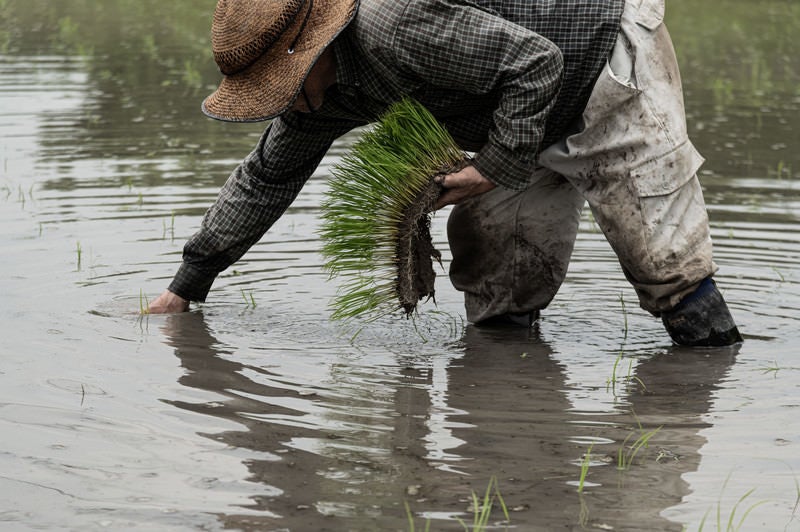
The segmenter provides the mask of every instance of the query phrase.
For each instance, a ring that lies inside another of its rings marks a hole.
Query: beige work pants
[[[565,277],[584,201],[588,202],[595,219],[619,259],[626,276],[636,290],[642,307],[656,315],[673,307],[703,279],[715,272],[707,213],[696,173],[703,160],[687,137],[680,76],[671,40],[663,23],[664,0],[629,0],[624,9],[618,42],[597,81],[576,132],[540,153],[539,180],[522,192],[499,188],[454,207],[448,222],[448,237],[453,256],[449,275],[455,287],[464,293],[468,321],[476,322],[507,312],[523,312],[546,307],[555,295]]]

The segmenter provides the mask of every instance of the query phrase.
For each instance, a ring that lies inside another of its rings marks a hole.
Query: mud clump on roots
[[[441,253],[433,247],[430,231],[431,211],[442,189],[440,185],[432,182],[421,191],[404,211],[399,225],[396,249],[397,283],[396,290],[400,305],[408,316],[414,312],[420,300],[434,298],[435,292],[434,285],[436,274],[433,268],[433,258],[441,264]]]
[[[430,183],[418,193],[414,199],[404,210],[398,227],[396,251],[397,282],[396,289],[399,302],[406,315],[410,316],[416,309],[419,301],[433,299],[435,303],[435,281],[436,275],[433,265],[434,258],[441,266],[441,254],[433,245],[430,230],[432,210],[443,188],[431,178]],[[437,175],[454,173],[468,164],[464,161],[458,165],[441,170]]]

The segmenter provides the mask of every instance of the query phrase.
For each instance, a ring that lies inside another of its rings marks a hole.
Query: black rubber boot
[[[684,346],[709,347],[729,346],[743,341],[725,301],[711,278],[706,278],[694,292],[686,297],[673,309],[662,313],[662,321],[671,338],[676,344]]]

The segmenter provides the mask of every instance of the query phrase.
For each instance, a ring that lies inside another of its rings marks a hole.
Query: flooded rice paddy
[[[139,305],[161,293],[179,264],[182,246],[232,168],[251,148],[262,126],[213,123],[199,113],[199,102],[218,80],[206,43],[214,0],[104,0],[0,0],[0,372],[0,530],[412,530],[462,530],[472,522],[471,499],[495,478],[510,518],[495,504],[489,522],[498,530],[716,530],[731,521],[742,530],[800,530],[800,44],[800,8],[796,2],[724,0],[707,7],[687,0],[669,1],[668,20],[682,66],[691,135],[708,160],[700,174],[710,211],[720,282],[746,341],[739,350],[690,350],[672,347],[658,321],[639,309],[612,253],[587,213],[565,285],[533,331],[481,331],[463,323],[461,300],[443,273],[437,280],[437,306],[427,304],[415,322],[393,319],[365,327],[357,337],[330,320],[327,306],[337,287],[322,270],[317,216],[331,168],[355,137],[341,138],[285,217],[243,260],[218,279],[207,303],[184,315],[139,317]],[[434,238],[447,257],[444,235],[445,212],[434,217]]]

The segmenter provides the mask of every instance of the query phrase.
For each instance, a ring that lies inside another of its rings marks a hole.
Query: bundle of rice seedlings
[[[448,133],[422,105],[411,99],[405,99],[390,107],[374,128],[364,134],[334,169],[327,198],[323,204],[321,236],[326,269],[333,277],[340,276],[344,279],[331,306],[333,320],[360,317],[372,320],[400,309],[409,317],[416,309],[419,301],[435,297],[433,259],[440,261],[441,254],[433,247],[430,233],[431,213],[442,188],[433,181],[437,175],[454,172],[466,166],[467,157]]]

